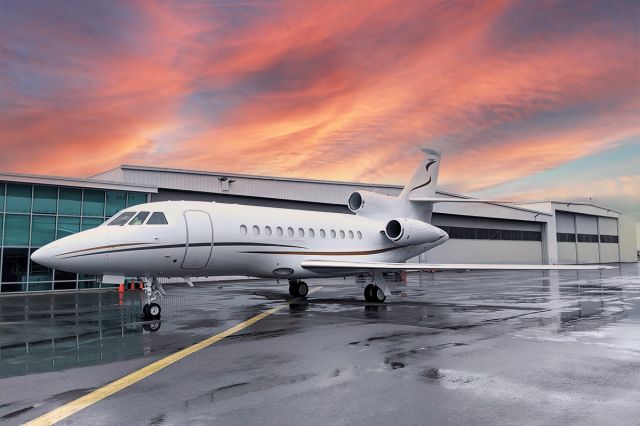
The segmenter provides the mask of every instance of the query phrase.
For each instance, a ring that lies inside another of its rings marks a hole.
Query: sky
[[[409,179],[421,157],[419,146],[433,147],[443,151],[439,188],[478,197],[517,200],[564,199],[594,201],[640,218],[640,2],[631,0],[485,1],[368,0],[364,1],[118,1],[0,0],[0,171],[86,177],[125,163],[292,177],[402,184]]]

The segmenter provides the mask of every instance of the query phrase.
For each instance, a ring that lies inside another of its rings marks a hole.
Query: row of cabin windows
[[[311,238],[315,238],[317,235],[323,239],[329,237],[333,239],[337,238],[344,239],[346,238],[351,239],[362,239],[362,234],[359,230],[355,232],[351,230],[346,231],[342,230],[335,231],[337,230],[332,229],[327,232],[325,229],[321,229],[317,232],[314,228],[309,228],[306,230],[303,228],[297,228],[297,236],[302,238],[306,235]],[[269,225],[262,228],[254,224],[251,228],[251,234],[254,236],[258,236],[263,235],[270,238],[274,233],[274,231]],[[292,227],[284,228],[279,226],[275,228],[275,235],[278,237],[284,237],[286,232],[287,237],[292,238],[296,236],[296,230]],[[249,232],[247,225],[240,225],[240,233],[246,236]]]
[[[142,211],[138,212],[124,212],[107,224],[110,226],[124,226],[125,224],[132,225],[167,225],[168,223],[165,216],[162,212],[157,212]]]
[[[598,234],[585,234],[563,233],[557,233],[557,242],[576,242],[576,236],[578,242],[593,243],[598,243]],[[599,238],[600,243],[618,243],[618,235],[600,235]]]

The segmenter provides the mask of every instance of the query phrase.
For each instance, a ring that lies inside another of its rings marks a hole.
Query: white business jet
[[[433,270],[525,270],[604,269],[611,267],[596,265],[516,265],[404,263],[409,259],[446,242],[449,238],[446,232],[430,224],[433,204],[437,202],[486,202],[486,200],[437,198],[435,192],[441,153],[430,149],[422,149],[426,156],[410,182],[397,197],[362,191],[353,192],[348,199],[348,207],[354,214],[340,214],[209,202],[181,201],[153,202],[127,208],[99,227],[59,239],[35,251],[31,257],[33,261],[51,268],[100,276],[104,283],[120,283],[127,277],[136,277],[144,282],[146,295],[143,316],[147,319],[160,319],[161,307],[153,301],[165,293],[157,277],[182,277],[191,286],[191,277],[241,275],[289,280],[291,297],[305,297],[309,287],[301,279],[366,274],[373,274],[373,283],[366,286],[363,297],[369,302],[383,303],[390,292],[383,276],[383,272]]]

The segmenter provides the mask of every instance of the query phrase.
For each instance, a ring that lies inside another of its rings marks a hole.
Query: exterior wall
[[[450,239],[445,243],[427,252],[423,257],[422,261],[437,263],[513,263],[539,264],[543,263],[541,242],[532,241],[503,241]]]
[[[573,264],[577,263],[576,243],[568,242],[557,242],[558,252],[558,264]]]
[[[637,254],[636,227],[636,223],[634,219],[628,216],[621,215],[618,221],[619,227],[619,242],[620,262],[634,262],[638,261]]]
[[[577,242],[577,264],[586,264],[599,263],[599,252],[597,243],[583,243]]]

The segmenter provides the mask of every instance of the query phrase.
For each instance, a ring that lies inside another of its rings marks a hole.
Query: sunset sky
[[[208,1],[190,2],[150,1],[46,1],[0,0],[0,171],[87,177],[123,163],[296,177],[403,184],[413,172],[420,157],[418,146],[431,146],[444,152],[439,187],[452,192],[504,199],[589,199],[640,217],[640,1],[385,1]]]

